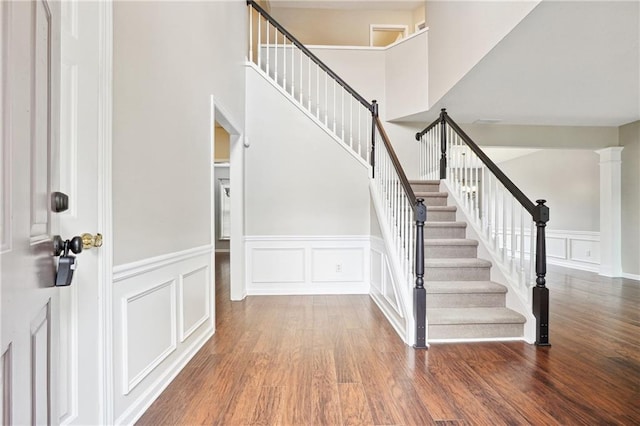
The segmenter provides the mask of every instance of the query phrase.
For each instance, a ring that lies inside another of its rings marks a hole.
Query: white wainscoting
[[[370,293],[372,298],[376,303],[399,335],[404,339],[406,335],[406,321],[397,291],[398,286],[394,279],[387,254],[385,244],[382,238],[371,236],[371,258],[370,262],[371,268],[371,288]]]
[[[600,263],[600,232],[555,230],[546,230],[547,248],[547,263],[582,270],[594,272],[598,272]]]
[[[148,407],[213,333],[215,324],[213,288],[214,284],[213,246],[204,246],[115,267],[113,273],[113,312],[114,416],[116,424],[131,424],[141,416]]]
[[[250,236],[245,238],[247,295],[297,294],[369,294],[369,235],[365,236]]]

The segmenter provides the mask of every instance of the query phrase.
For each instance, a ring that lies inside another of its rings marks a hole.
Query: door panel
[[[2,25],[0,45],[2,49],[2,98],[1,125],[3,168],[1,189],[3,202],[1,272],[0,288],[2,315],[0,354],[2,352],[2,416],[4,424],[44,424],[57,421],[56,393],[50,391],[56,387],[57,341],[57,299],[60,290],[54,287],[55,264],[52,255],[51,237],[58,229],[57,219],[49,210],[49,193],[57,186],[58,100],[59,62],[58,3],[37,0],[32,2],[0,2]]]

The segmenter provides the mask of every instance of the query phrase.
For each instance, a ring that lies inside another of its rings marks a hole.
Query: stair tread
[[[427,316],[429,325],[458,324],[522,324],[526,322],[525,317],[518,313],[508,308],[445,308],[427,309]]]
[[[412,184],[440,184],[440,180],[409,180],[409,183]]]
[[[445,238],[437,239],[425,239],[425,245],[428,246],[478,246],[478,241],[473,239],[451,238]]]
[[[425,267],[430,268],[451,268],[456,267],[460,268],[479,267],[491,267],[492,263],[486,260],[477,258],[430,258],[425,260]]]
[[[455,206],[427,206],[427,212],[432,211],[438,211],[451,212],[455,212],[457,211],[457,207]]]
[[[468,227],[466,222],[458,221],[432,221],[430,222],[425,222],[425,227],[430,227],[434,228],[443,227],[453,227],[464,228]]]
[[[428,294],[459,294],[482,293],[506,293],[507,289],[504,285],[491,281],[431,281],[425,283],[425,287]]]

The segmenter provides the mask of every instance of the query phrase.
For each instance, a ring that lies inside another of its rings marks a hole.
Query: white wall
[[[623,146],[621,175],[622,185],[621,192],[622,214],[622,269],[625,274],[640,276],[640,120],[620,127],[620,146]]]
[[[386,116],[389,120],[402,118],[406,116],[425,111],[429,108],[428,99],[428,40],[429,34],[427,30],[386,49],[385,72]]]
[[[383,10],[337,9],[289,8],[273,7],[271,14],[274,18],[305,45],[361,46],[369,46],[369,38],[370,24],[388,24],[407,25],[410,34],[414,31],[414,23],[413,10]]]
[[[211,96],[240,127],[244,125],[244,62],[246,46],[246,3],[240,0],[220,2],[113,2],[113,217],[114,265],[112,290],[113,349],[109,355],[113,361],[113,410],[108,413],[111,424],[131,424],[137,419],[214,332],[214,271],[211,234],[212,210],[211,190],[213,153]]]
[[[210,243],[210,174],[211,160],[210,96],[214,94],[216,101],[242,126],[244,115],[244,73],[241,66],[245,56],[246,36],[246,4],[240,0],[219,2],[115,2],[114,7],[114,52],[113,181],[114,264],[118,265]]]
[[[251,145],[245,152],[246,236],[274,235],[369,235],[369,202],[367,169],[253,69],[247,67],[247,91],[250,95],[247,102],[246,133]]]
[[[445,94],[470,70],[537,5],[540,1],[452,1],[426,0],[426,22],[429,32],[429,104],[433,105]]]
[[[599,231],[599,156],[591,150],[576,150],[557,149],[553,150],[543,150],[498,164],[503,171],[532,201],[541,198],[547,200],[547,205],[550,209],[550,220],[547,227],[551,230],[586,231]]]

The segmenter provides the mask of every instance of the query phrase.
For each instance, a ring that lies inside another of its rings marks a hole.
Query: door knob
[[[83,233],[81,236],[83,249],[87,249],[101,247],[103,242],[103,236],[99,233],[94,235],[87,233]]]

